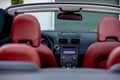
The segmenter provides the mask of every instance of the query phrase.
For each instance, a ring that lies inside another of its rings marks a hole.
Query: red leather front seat
[[[120,46],[120,25],[119,20],[113,17],[107,17],[105,18],[101,21],[101,22],[99,26],[98,33],[98,41],[100,42],[93,43],[93,44],[88,47],[90,48],[88,48],[84,58],[83,67],[86,68],[99,68],[106,69],[106,61],[111,51],[115,48],[119,46]],[[117,41],[107,41],[107,39],[114,39]]]
[[[11,37],[12,43],[26,43],[32,46],[37,52],[40,58],[42,63],[42,67],[44,68],[57,67],[56,59],[55,58],[52,52],[48,47],[41,44],[40,45],[41,38],[41,34],[40,25],[38,21],[34,16],[27,14],[23,14],[16,16],[13,22],[11,33]]]
[[[28,45],[22,44],[9,44],[2,46],[0,49],[0,61],[16,61],[29,62],[33,63],[39,67],[41,68],[42,66],[41,67],[41,62],[37,53],[33,48]]]
[[[110,54],[107,61],[107,67],[108,69],[114,65],[120,63],[120,47],[118,47],[114,49]]]

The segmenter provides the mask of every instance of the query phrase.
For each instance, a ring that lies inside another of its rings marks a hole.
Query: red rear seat
[[[89,47],[85,55],[83,65],[84,68],[99,68],[106,69],[106,62],[109,55],[112,50],[117,47],[120,46],[120,25],[119,20],[113,17],[107,17],[105,18],[101,21],[101,22],[99,26],[98,33],[98,40],[99,42],[94,43],[91,45]],[[117,41],[107,41],[107,39],[114,39]]]

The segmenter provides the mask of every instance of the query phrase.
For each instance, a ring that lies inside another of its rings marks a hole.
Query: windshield
[[[57,17],[58,13],[61,13],[59,12],[42,12],[32,13],[28,13],[26,14],[31,14],[33,15],[38,19],[41,26],[41,29],[44,30],[55,30],[60,31],[58,30],[62,31],[60,30],[71,31],[81,31],[90,32],[88,31],[92,32],[96,32],[100,22],[102,19],[108,16],[112,16],[118,18],[119,18],[119,14],[114,14],[100,13],[84,12],[83,13],[82,11],[78,13],[82,15],[82,20],[65,20],[57,19]]]
[[[98,30],[97,29],[101,20],[105,17],[109,16],[113,16],[118,18],[118,15],[114,14],[110,14],[98,13],[84,12],[80,12],[80,13],[82,16],[82,20],[72,21],[74,20],[61,20],[55,19],[55,30],[65,30],[80,31],[88,31],[86,32],[90,31],[94,32]],[[57,16],[57,13],[56,14]]]
[[[81,20],[65,20],[57,19],[57,17],[58,13],[61,13],[59,12],[42,12],[28,13],[26,14],[31,14],[35,16],[38,19],[41,26],[41,30],[58,30],[77,31],[96,32],[100,22],[104,17],[111,16],[115,17],[119,19],[120,19],[119,16],[120,18],[119,14],[114,14],[100,13],[84,12],[80,11],[79,14],[81,14],[83,19]],[[120,4],[120,1],[118,0],[74,0],[74,2],[89,2],[100,3],[118,5]],[[24,3],[22,4],[33,3],[37,3],[41,2],[39,3],[46,2],[71,2],[72,4],[73,0],[24,0]],[[1,4],[0,8],[2,6]],[[5,3],[4,0],[3,2]]]
[[[48,11],[50,12],[36,12],[32,11],[35,13],[30,13],[28,10],[27,14],[31,14],[35,16],[38,20],[40,24],[41,28],[41,30],[58,30],[62,31],[60,30],[71,31],[77,31],[96,32],[100,22],[103,18],[110,16],[116,17],[116,18],[120,19],[120,18],[119,14],[115,14],[101,13],[83,12],[85,11],[82,11],[76,13],[82,15],[82,20],[65,20],[57,19],[57,15],[62,12],[60,11],[52,12]],[[93,3],[91,2],[97,3],[112,4],[119,5],[119,0],[73,0],[76,2],[89,2]],[[27,3],[33,3],[42,2],[40,3],[44,2],[44,1],[38,0],[35,1],[31,0],[27,1],[29,0],[25,0],[24,3],[24,4]],[[58,2],[62,1],[60,2],[65,1],[63,0],[51,0],[51,2]],[[70,0],[65,0],[66,1],[71,1],[71,3],[74,1]],[[48,3],[49,0],[48,1],[46,0],[45,1],[47,1]]]

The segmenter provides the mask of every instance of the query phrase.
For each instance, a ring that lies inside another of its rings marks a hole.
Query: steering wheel
[[[48,47],[53,51],[53,43],[49,36],[45,34],[41,34],[42,38],[41,39],[41,43],[42,45],[46,45]]]

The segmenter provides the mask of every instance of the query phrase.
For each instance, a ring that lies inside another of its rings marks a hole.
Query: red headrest
[[[107,61],[107,68],[109,68],[115,64],[120,63],[120,47],[118,47],[114,49],[110,54]]]
[[[41,29],[40,31],[40,25],[38,21],[34,16],[27,14],[23,14],[16,16],[13,22],[11,33],[12,42],[15,43],[24,42],[25,41],[29,41],[31,44],[31,46],[36,47],[40,45],[41,34],[40,36],[41,32],[40,33]]]
[[[41,67],[41,63],[38,55],[34,49],[28,45],[22,44],[9,44],[2,46],[0,49],[0,61],[18,61],[31,62],[39,66],[40,67]]]
[[[104,18],[101,22],[99,26],[98,33],[98,41],[106,41],[107,38],[116,38],[119,42],[120,40],[120,23],[118,19],[113,17],[108,17]]]

